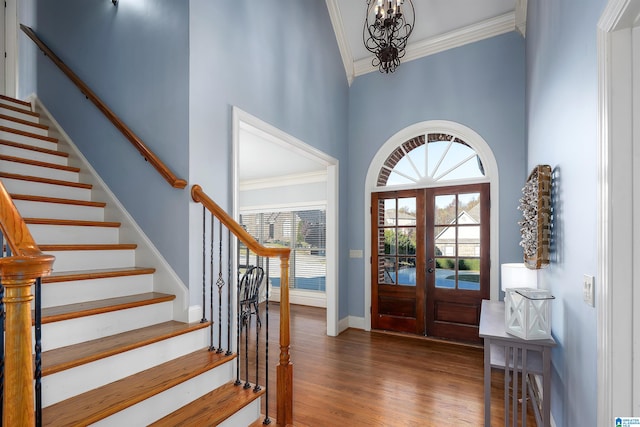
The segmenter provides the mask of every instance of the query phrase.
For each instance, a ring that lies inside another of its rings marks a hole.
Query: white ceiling
[[[280,180],[306,174],[326,171],[326,164],[318,162],[310,156],[271,136],[249,125],[244,124],[240,131],[239,158],[239,181],[242,186],[251,182],[269,180],[276,178]]]
[[[413,0],[416,19],[414,29],[410,37],[404,62],[472,42],[518,29],[524,34],[524,27],[526,19],[526,0]],[[349,82],[359,75],[378,70],[371,66],[372,55],[363,47],[363,30],[365,13],[367,6],[366,0],[326,0],[327,5],[338,43]]]
[[[525,31],[526,15],[526,0],[413,0],[416,18],[414,30],[410,37],[406,55],[401,62],[405,62],[448,49],[518,29],[523,35]],[[292,149],[255,129],[244,128],[239,149],[239,177],[240,183],[284,178],[325,171],[327,165],[314,160],[305,154]],[[378,70],[371,66],[372,55],[363,47],[362,33],[367,0],[326,0],[327,5],[338,43],[348,79],[350,83],[356,76]]]

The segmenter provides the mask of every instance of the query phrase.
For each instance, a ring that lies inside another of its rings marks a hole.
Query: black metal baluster
[[[210,228],[211,232],[210,241],[210,268],[209,272],[210,276],[210,287],[209,291],[210,297],[210,308],[211,324],[209,328],[210,334],[210,342],[209,351],[215,351],[216,349],[214,344],[213,325],[214,313],[213,315],[214,308],[213,281],[214,269],[213,271],[214,257],[214,219],[215,219],[213,215],[211,215],[211,221]]]
[[[269,272],[270,258],[266,258],[266,271],[265,284],[266,288],[265,293],[266,297],[265,306],[265,325],[266,329],[265,334],[265,385],[266,389],[265,394],[265,418],[262,424],[267,425],[271,424],[271,421],[269,417],[269,276],[270,278]]]
[[[250,314],[243,314],[243,320],[245,331],[245,375],[246,379],[243,388],[247,389],[251,387],[249,380],[249,359],[248,346],[249,342],[248,338],[249,334]]]
[[[200,323],[204,323],[207,321],[206,316],[206,261],[206,209],[203,205],[203,223],[202,236],[203,234],[202,243],[202,318]]]
[[[41,335],[41,312],[42,308],[41,293],[41,278],[37,278],[35,282],[35,327],[35,381],[35,426],[40,427],[42,424],[42,388],[41,384],[42,372],[42,365],[41,356],[42,352]]]
[[[237,386],[241,384],[240,375],[240,342],[241,326],[240,319],[241,321],[240,304],[240,276],[239,265],[238,267],[236,275],[237,276],[236,281],[237,284],[236,289],[236,323],[237,321],[236,330],[236,355],[236,380],[234,384]],[[240,260],[240,255],[241,243],[239,239],[237,241],[237,259]]]
[[[222,290],[225,284],[222,275],[222,224],[223,223],[219,222],[219,268],[218,279],[216,283],[218,290],[219,315],[218,334],[218,348],[216,352],[218,354],[223,352],[222,343]]]
[[[232,323],[231,309],[232,305],[231,280],[232,269],[231,244],[231,232],[228,228],[228,250],[227,254],[228,266],[228,271],[227,282],[230,284],[227,287],[228,304],[227,305],[227,344],[228,348],[225,354],[228,356],[232,354],[231,334],[232,328],[231,321]]]

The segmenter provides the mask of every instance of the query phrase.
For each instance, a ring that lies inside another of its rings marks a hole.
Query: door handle
[[[433,273],[435,271],[434,268],[431,267],[427,269],[428,274],[429,273]]]

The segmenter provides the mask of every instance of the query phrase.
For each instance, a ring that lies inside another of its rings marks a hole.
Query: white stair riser
[[[233,377],[234,363],[229,362],[215,368],[165,391],[91,425],[96,426],[138,426],[147,425],[167,415],[218,387],[230,381]]]
[[[0,118],[0,126],[7,127],[13,129],[35,134],[43,136],[48,136],[48,129],[43,129],[43,128],[21,123],[13,121],[8,119]]]
[[[66,282],[44,283],[41,288],[42,290],[42,305],[44,308],[85,302],[96,300],[120,297],[135,294],[140,294],[153,291],[153,274],[145,274],[143,275],[138,275],[71,281]]]
[[[43,392],[43,407],[49,406],[78,394],[83,393],[166,362],[193,352],[208,346],[207,337],[207,329],[200,330],[174,337],[106,358],[47,376],[42,378]]]
[[[0,99],[0,103],[9,105],[22,109],[28,110],[32,110],[32,105],[26,105],[20,102],[17,102],[10,97],[7,99],[4,98]]]
[[[48,197],[62,198],[86,201],[91,201],[91,189],[73,187],[62,185],[28,181],[18,179],[6,178],[2,178],[2,181],[9,193],[17,194],[34,195]]]
[[[233,415],[216,426],[218,427],[227,427],[248,426],[257,420],[261,415],[261,397],[253,401],[237,412]]]
[[[68,163],[68,158],[51,154],[25,149],[0,144],[0,154],[8,156],[18,157],[26,159],[39,161],[51,163],[66,166]]]
[[[70,171],[51,168],[4,160],[0,159],[0,171],[9,173],[32,176],[50,179],[74,182],[78,182],[79,178],[79,173]]]
[[[114,244],[118,243],[119,237],[119,229],[114,227],[73,226],[50,225],[34,224],[28,224],[28,227],[36,243],[41,244]]]
[[[44,351],[79,343],[152,325],[158,323],[173,320],[173,305],[170,301],[160,303],[77,318],[56,322],[42,324],[42,347]]]
[[[104,208],[100,207],[77,205],[71,205],[56,203],[30,201],[26,200],[14,200],[15,205],[19,211],[22,217],[31,218],[46,216],[48,218],[55,219],[85,220],[90,221],[104,221]]]
[[[4,107],[3,104],[5,105],[8,103],[3,100],[0,100],[0,114],[11,117],[31,122],[32,123],[39,123],[39,117],[28,114],[10,109]],[[25,107],[17,107],[23,109]]]
[[[0,130],[0,139],[8,140],[9,141],[28,145],[41,148],[57,151],[58,146],[57,143],[26,135],[19,134],[2,130]]]
[[[123,250],[90,250],[68,251],[47,251],[47,253],[56,257],[53,267],[54,271],[59,272],[81,270],[104,269],[114,268],[131,267],[135,267],[135,250],[121,249]]]

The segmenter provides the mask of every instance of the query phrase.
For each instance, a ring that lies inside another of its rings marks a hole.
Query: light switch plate
[[[588,275],[585,274],[583,280],[583,299],[586,303],[592,307],[594,307],[594,291],[595,293],[594,284],[594,280],[595,282],[594,276]]]

